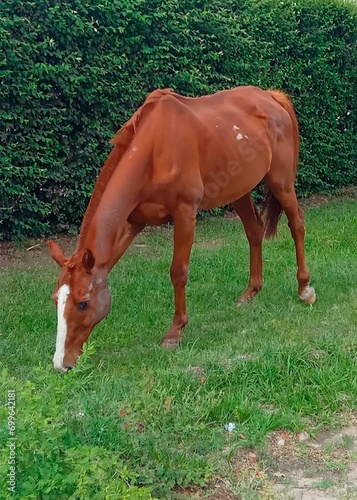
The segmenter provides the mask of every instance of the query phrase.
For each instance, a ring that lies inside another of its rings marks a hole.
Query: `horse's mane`
[[[161,97],[172,92],[172,89],[157,89],[149,94],[142,105],[120,129],[110,141],[114,146],[103,166],[97,178],[94,189],[81,224],[81,228],[76,251],[80,249],[84,241],[88,227],[99,204],[102,196],[119,162],[133,138],[143,117]]]

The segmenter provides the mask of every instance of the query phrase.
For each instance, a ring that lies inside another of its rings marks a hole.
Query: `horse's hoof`
[[[301,300],[307,303],[308,304],[312,305],[315,303],[316,299],[316,294],[314,288],[308,285],[307,285],[299,295],[300,300]]]
[[[161,343],[161,346],[166,349],[175,349],[179,346],[180,342],[180,340],[178,339],[166,339],[164,338]]]
[[[246,306],[252,303],[253,299],[251,298],[240,298],[236,300],[236,306],[239,307]]]

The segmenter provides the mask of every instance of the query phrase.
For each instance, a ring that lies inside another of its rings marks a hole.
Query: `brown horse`
[[[175,295],[175,311],[172,326],[163,338],[162,345],[167,348],[174,348],[179,344],[182,331],[188,321],[185,292],[191,248],[193,243],[197,210],[217,207],[231,203],[242,220],[250,247],[250,273],[248,287],[238,300],[239,304],[250,300],[262,287],[262,238],[275,235],[278,221],[283,209],[286,214],[296,250],[298,290],[300,299],[308,303],[315,303],[315,290],[309,286],[310,277],[304,254],[304,230],[303,213],[298,203],[294,187],[298,164],[299,140],[298,126],[294,110],[288,97],[282,91],[266,91],[256,87],[240,87],[197,98],[182,97],[169,89],[153,91],[112,140],[114,146],[99,175],[83,220],[76,250],[71,257],[66,258],[59,246],[53,241],[49,242],[50,255],[62,268],[53,299],[57,305],[58,319],[56,350],[53,362],[56,370],[65,371],[74,366],[93,327],[107,315],[112,304],[107,282],[108,274],[139,232],[147,225],[157,225],[174,221],[174,251],[170,273]],[[263,178],[267,189],[263,212],[264,223],[251,198],[250,192]]]

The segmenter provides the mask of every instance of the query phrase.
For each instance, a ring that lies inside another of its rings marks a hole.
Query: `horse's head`
[[[95,254],[89,249],[75,253],[70,258],[66,258],[62,250],[57,243],[50,241],[49,246],[50,256],[61,266],[61,271],[57,286],[52,296],[57,308],[57,337],[55,354],[53,359],[54,367],[57,371],[65,372],[74,366],[78,357],[82,351],[83,345],[87,340],[94,326],[99,322],[109,313],[111,305],[111,298],[105,274],[95,267]]]

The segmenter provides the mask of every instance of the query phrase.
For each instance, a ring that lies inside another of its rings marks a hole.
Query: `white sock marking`
[[[303,290],[299,296],[299,298],[303,301],[311,303],[314,303],[315,301],[315,297],[314,299],[315,293],[315,289],[312,287],[308,285],[303,289]]]
[[[69,286],[66,284],[62,285],[58,291],[57,319],[57,328],[56,351],[53,360],[54,368],[59,371],[66,372],[67,370],[63,365],[66,338],[67,334],[67,325],[66,320],[64,316],[65,307],[68,296],[70,291]]]

